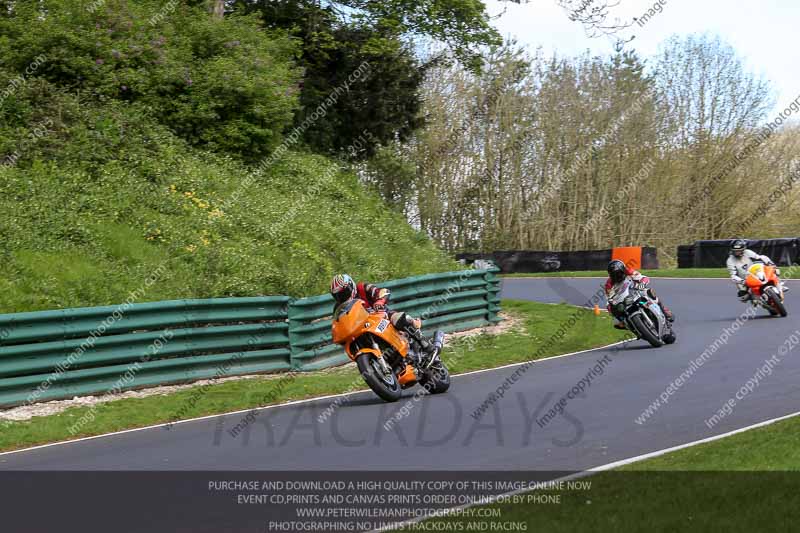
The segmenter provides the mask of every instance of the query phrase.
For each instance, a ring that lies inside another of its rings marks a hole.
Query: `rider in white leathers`
[[[738,291],[737,295],[743,303],[751,300],[751,296],[745,285],[744,279],[747,277],[749,267],[755,262],[760,261],[768,265],[776,265],[768,256],[758,254],[747,248],[747,242],[741,239],[737,239],[732,243],[730,253],[726,263],[732,281],[736,284]],[[783,290],[785,291],[788,289],[781,283]],[[780,276],[780,269],[776,271]]]

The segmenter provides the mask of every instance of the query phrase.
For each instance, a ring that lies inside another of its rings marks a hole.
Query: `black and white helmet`
[[[747,241],[742,239],[737,239],[732,242],[730,249],[730,254],[737,257],[743,257],[744,252],[747,248]]]
[[[609,277],[613,283],[620,283],[626,277],[627,273],[627,268],[625,264],[620,260],[616,259],[611,261],[608,265],[607,270]]]

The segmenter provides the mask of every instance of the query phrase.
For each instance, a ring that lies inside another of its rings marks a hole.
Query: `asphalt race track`
[[[470,415],[516,369],[512,367],[456,377],[448,394],[413,400],[414,387],[397,403],[385,404],[370,392],[348,395],[324,422],[316,422],[334,399],[324,399],[258,411],[253,423],[234,438],[228,431],[243,419],[242,413],[177,424],[169,430],[161,427],[8,454],[0,454],[0,470],[312,470],[431,469],[512,470],[582,470],[715,435],[800,410],[800,348],[783,354],[777,367],[723,419],[711,429],[704,423],[746,383],[800,326],[800,284],[790,281],[787,318],[768,318],[764,311],[745,323],[642,425],[634,421],[746,309],[735,297],[735,289],[728,280],[654,280],[654,287],[676,313],[677,344],[653,350],[643,341],[535,363],[478,421]],[[584,305],[599,288],[600,279],[506,279],[503,297]],[[567,402],[564,413],[541,427],[536,421],[607,356],[603,374],[594,378],[583,394]],[[387,431],[384,423],[402,410],[408,415]]]

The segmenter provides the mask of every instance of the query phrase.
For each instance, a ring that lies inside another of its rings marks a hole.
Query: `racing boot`
[[[425,351],[429,350],[431,346],[430,342],[424,337],[420,329],[422,324],[419,319],[415,319],[402,312],[397,312],[391,319],[394,325],[419,343]]]
[[[436,346],[427,339],[423,334],[416,323],[411,323],[405,326],[404,331],[419,344],[421,352],[417,361],[419,368],[427,368],[433,360],[436,354]]]
[[[752,299],[751,295],[749,291],[744,289],[742,289],[738,291],[737,295],[741,302],[746,303]]]
[[[654,290],[651,288],[647,290],[649,297],[656,303],[658,304],[668,322],[674,322],[674,317],[670,309],[665,305],[663,303],[657,296]]]
[[[424,336],[419,328],[412,326],[407,326],[405,329],[406,333],[412,338],[418,342],[424,355],[421,359],[420,363],[425,367],[428,363],[433,352],[433,345]]]
[[[659,300],[659,305],[666,318],[668,322],[673,323],[675,319],[673,314],[669,308],[661,302]]]

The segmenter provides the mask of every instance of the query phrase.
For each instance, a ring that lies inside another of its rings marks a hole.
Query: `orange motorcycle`
[[[748,268],[748,273],[745,279],[745,284],[752,296],[753,305],[757,305],[764,308],[774,316],[779,315],[786,318],[787,312],[784,303],[784,294],[781,283],[778,276],[776,267],[771,265],[766,265],[760,262],[756,262]]]
[[[443,345],[444,333],[437,330],[432,340],[432,354],[425,353],[417,341],[398,330],[390,321],[386,312],[374,310],[365,306],[363,300],[353,299],[341,305],[335,312],[332,327],[333,342],[343,346],[350,359],[355,361],[362,376],[370,388],[382,399],[389,402],[398,401],[403,390],[418,383],[431,393],[436,394],[446,392],[450,385],[449,371],[439,357]]]

